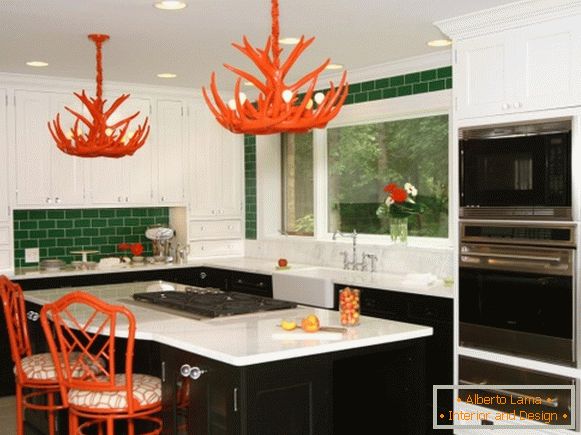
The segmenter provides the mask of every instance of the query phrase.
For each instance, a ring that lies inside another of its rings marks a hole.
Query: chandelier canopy
[[[214,102],[211,101],[207,91],[203,87],[203,96],[208,106],[220,124],[234,133],[261,134],[270,134],[284,132],[304,132],[316,128],[322,128],[338,114],[348,94],[348,85],[346,81],[346,72],[343,73],[340,83],[335,87],[332,81],[327,92],[315,92],[318,76],[331,63],[329,59],[312,71],[292,84],[285,84],[285,79],[289,71],[300,56],[314,41],[314,37],[306,40],[303,35],[282,65],[280,55],[282,50],[279,46],[279,7],[278,0],[271,0],[272,30],[264,49],[255,49],[244,35],[243,46],[235,43],[231,44],[248,57],[265,77],[264,81],[241,69],[225,64],[226,68],[238,75],[235,85],[234,98],[225,103],[217,90],[216,75],[212,72],[210,88]],[[242,79],[249,82],[257,88],[259,94],[255,102],[251,102],[244,93],[240,91]],[[298,93],[305,87],[302,95]]]
[[[58,147],[64,153],[81,157],[103,157],[116,158],[131,155],[144,144],[149,134],[148,118],[134,130],[130,130],[130,123],[138,116],[140,112],[134,114],[117,122],[109,122],[110,118],[119,107],[129,98],[130,94],[123,94],[112,103],[109,108],[105,108],[106,101],[102,97],[102,83],[103,79],[102,64],[102,44],[110,38],[107,34],[91,34],[87,36],[96,44],[96,62],[97,66],[96,83],[96,97],[88,97],[85,91],[74,94],[82,103],[88,114],[86,116],[67,107],[64,108],[75,117],[73,128],[68,131],[63,131],[60,121],[60,112],[53,121],[48,123],[48,128]]]

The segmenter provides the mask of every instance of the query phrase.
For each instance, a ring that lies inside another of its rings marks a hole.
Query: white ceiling
[[[94,77],[94,45],[85,37],[89,33],[109,33],[111,38],[104,47],[104,74],[106,80],[200,88],[208,83],[211,71],[216,71],[221,85],[233,88],[233,75],[221,66],[225,62],[247,69],[250,63],[229,43],[241,41],[242,35],[247,35],[253,45],[262,47],[270,31],[270,0],[187,0],[188,8],[178,12],[161,11],[152,7],[153,0],[0,0],[0,72],[35,74],[90,79]],[[295,73],[300,74],[315,67],[327,57],[351,70],[443,50],[426,47],[427,40],[443,37],[432,22],[512,2],[514,0],[280,0],[281,36],[317,36],[316,41],[297,62]],[[28,60],[46,60],[50,67],[37,69],[24,65]],[[177,79],[163,80],[156,77],[159,72],[173,72],[179,75]]]

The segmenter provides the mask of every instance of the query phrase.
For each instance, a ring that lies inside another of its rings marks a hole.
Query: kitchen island
[[[364,316],[360,326],[350,329],[345,333],[322,332],[282,331],[278,325],[282,319],[299,319],[311,313],[316,314],[324,326],[339,326],[339,312],[307,307],[198,320],[133,301],[132,293],[174,288],[183,291],[183,286],[157,281],[87,287],[83,289],[111,303],[124,304],[132,310],[137,320],[136,340],[148,343],[146,359],[160,363],[151,367],[151,373],[161,376],[163,383],[165,433],[260,434],[308,434],[369,433],[385,428],[402,435],[425,433],[424,421],[420,417],[423,405],[425,360],[424,339],[433,333],[430,327],[373,318]],[[41,305],[54,300],[75,289],[26,291],[25,296],[29,304]],[[380,396],[380,402],[371,398]]]

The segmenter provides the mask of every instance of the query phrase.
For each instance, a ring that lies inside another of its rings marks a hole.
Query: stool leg
[[[73,412],[69,412],[69,435],[77,435],[78,429],[78,418]]]
[[[129,435],[135,435],[134,425],[134,421],[131,417],[129,420],[128,418],[128,429]]]
[[[115,435],[114,432],[114,420],[111,418],[107,418],[106,423],[107,421],[107,435]]]
[[[48,409],[48,413],[49,435],[55,435],[55,413],[54,409]],[[54,408],[54,394],[51,392],[47,394],[47,403],[49,408]]]
[[[17,435],[24,435],[24,425],[23,404],[23,400],[22,387],[18,382],[16,388],[17,414],[16,419],[17,431]]]

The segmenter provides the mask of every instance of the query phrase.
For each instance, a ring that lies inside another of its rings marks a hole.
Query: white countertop
[[[454,298],[453,286],[445,286],[441,279],[430,285],[416,285],[408,283],[405,274],[390,273],[350,271],[334,268],[313,266],[305,264],[291,263],[289,269],[283,270],[277,270],[276,260],[269,260],[247,257],[216,257],[190,261],[185,264],[162,264],[140,265],[129,265],[122,267],[84,271],[65,270],[57,272],[40,272],[35,269],[20,269],[11,277],[18,280],[27,279],[57,277],[90,274],[113,273],[195,267],[208,267],[271,275],[275,273],[281,273],[305,276],[321,277],[331,279],[333,283],[354,286],[359,286],[439,297]]]
[[[317,314],[323,326],[340,326],[339,313],[334,311],[302,307],[293,309],[202,320],[195,320],[165,311],[154,310],[143,304],[134,302],[130,297],[134,292],[153,291],[159,290],[159,282],[145,282],[85,287],[83,289],[111,303],[119,303],[127,306],[135,315],[137,322],[136,339],[151,340],[236,366],[242,366],[383,344],[430,336],[433,332],[432,328],[423,326],[362,316],[360,326],[349,328],[348,332],[330,341],[323,333],[313,333],[306,339],[304,334],[298,335],[293,331],[288,332],[288,340],[281,336],[282,329],[277,326],[284,319],[300,319],[311,313]],[[74,290],[70,288],[29,291],[25,292],[25,299],[33,303],[42,304],[53,301]],[[184,286],[174,285],[178,290]]]
[[[310,267],[312,268],[294,269],[290,269],[286,271],[274,272],[305,277],[322,278],[329,279],[335,284],[341,284],[356,287],[365,287],[431,296],[450,298],[454,295],[452,286],[446,286],[441,279],[435,279],[432,283],[428,284],[420,282],[414,282],[410,278],[411,274],[404,274],[354,271],[323,267]]]

